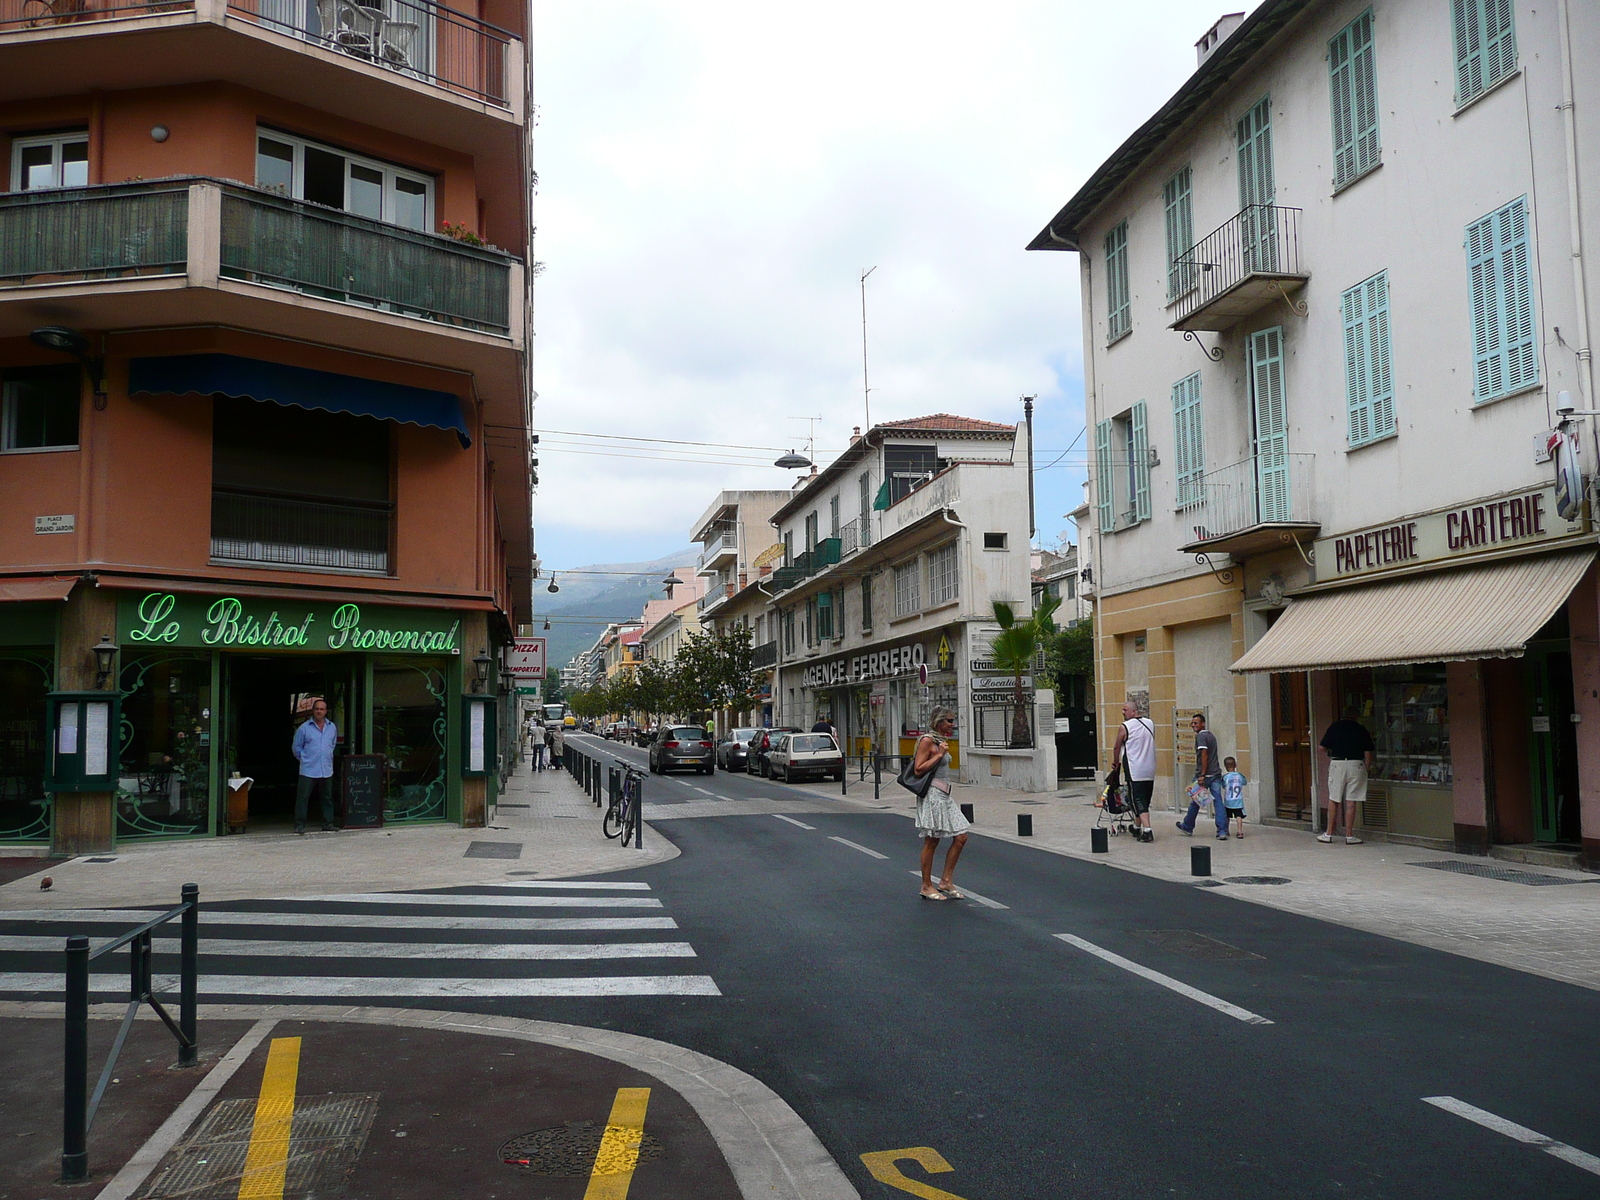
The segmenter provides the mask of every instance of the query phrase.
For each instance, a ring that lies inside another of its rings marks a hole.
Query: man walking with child
[[[1217,839],[1229,839],[1227,814],[1222,783],[1223,772],[1217,740],[1208,728],[1205,716],[1197,711],[1189,723],[1195,734],[1196,767],[1194,779],[1198,789],[1209,792]],[[1177,828],[1186,835],[1193,835],[1200,809],[1200,800],[1192,790],[1190,802],[1185,818],[1177,822]]]

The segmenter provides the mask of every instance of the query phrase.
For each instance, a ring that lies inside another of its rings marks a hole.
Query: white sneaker
[[[1326,832],[1318,835],[1316,840],[1323,843],[1331,843],[1333,839],[1332,835]]]
[[[1348,845],[1356,845],[1363,844],[1363,839],[1352,836],[1347,836],[1344,842]]]

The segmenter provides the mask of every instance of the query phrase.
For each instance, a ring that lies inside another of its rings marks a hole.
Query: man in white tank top
[[[1155,777],[1156,761],[1154,726],[1148,715],[1141,714],[1139,706],[1130,699],[1122,705],[1124,720],[1113,747],[1110,781],[1116,777],[1120,767],[1124,771],[1128,797],[1139,822],[1139,841],[1154,842],[1149,810]]]

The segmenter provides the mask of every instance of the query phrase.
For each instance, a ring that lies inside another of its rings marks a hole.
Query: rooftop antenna
[[[865,288],[867,277],[878,268],[874,266],[863,273],[860,278],[862,321],[863,372],[863,396],[866,421],[864,428],[869,431],[872,427],[870,416],[870,391],[868,370],[867,313]]]
[[[791,464],[796,467],[808,466],[814,468],[815,461],[814,438],[815,423],[824,419],[821,415],[810,417],[790,417],[791,420],[802,420],[808,422],[807,445],[808,449],[806,457],[808,461],[803,464]],[[793,451],[790,451],[790,456],[793,456]],[[781,466],[783,460],[779,460]]]

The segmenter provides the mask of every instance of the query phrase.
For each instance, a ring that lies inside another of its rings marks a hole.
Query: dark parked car
[[[772,747],[783,733],[803,732],[797,727],[777,727],[759,730],[752,739],[748,748],[746,769],[748,773],[770,778],[770,767],[768,761],[768,756]]]
[[[670,725],[661,727],[650,745],[648,755],[649,768],[652,773],[663,774],[673,770],[692,768],[702,774],[712,774],[715,770],[714,746],[707,731],[699,726]]]
[[[728,735],[727,739],[718,744],[716,756],[718,765],[726,770],[746,770],[749,744],[754,735],[763,731],[756,728],[734,728]]]

